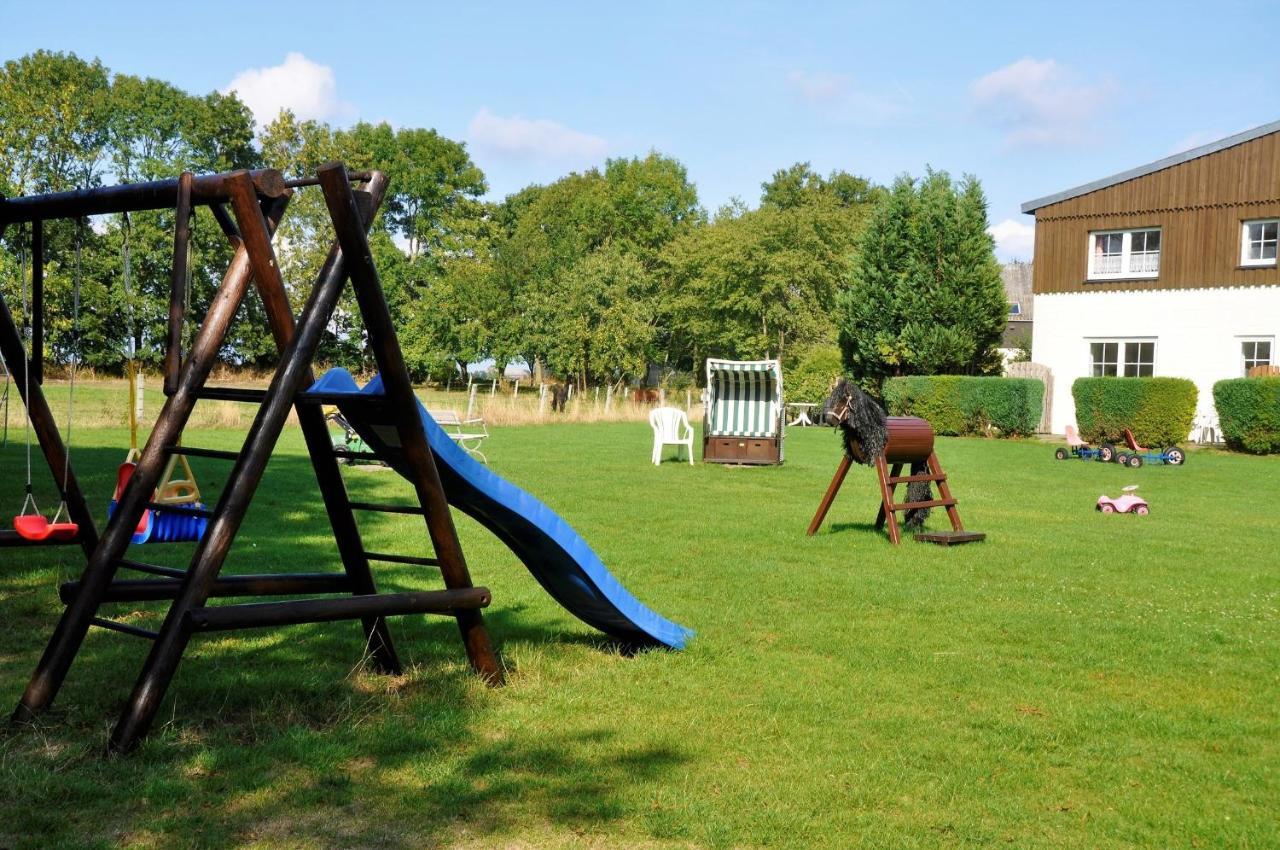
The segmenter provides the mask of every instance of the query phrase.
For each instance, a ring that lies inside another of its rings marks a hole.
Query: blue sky
[[[986,189],[1002,258],[1030,256],[1030,217],[1019,213],[1019,203],[1280,118],[1280,19],[1275,2],[1126,4],[1102,3],[879,4],[833,3],[452,3],[226,3],[207,13],[194,4],[136,2],[13,4],[0,7],[0,59],[43,48],[100,57],[112,70],[164,78],[197,93],[233,86],[263,115],[287,104],[303,115],[343,125],[359,119],[433,128],[464,142],[488,176],[494,197],[617,157],[658,150],[683,161],[710,210],[737,196],[753,206],[771,172],[797,161],[810,161],[819,171],[841,168],[883,182],[927,166],[978,175]]]

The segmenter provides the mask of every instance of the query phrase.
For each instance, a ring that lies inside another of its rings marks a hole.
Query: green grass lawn
[[[148,648],[135,638],[93,631],[54,708],[38,726],[0,731],[0,847],[970,847],[1280,847],[1280,522],[1280,460],[1194,451],[1183,469],[1054,461],[1045,443],[941,439],[939,450],[968,527],[989,533],[987,543],[948,549],[909,543],[896,550],[869,527],[878,500],[872,471],[855,467],[819,536],[803,533],[838,459],[837,439],[827,430],[790,431],[785,467],[754,469],[648,462],[649,428],[627,423],[500,429],[485,446],[493,467],[561,512],[643,602],[698,632],[687,651],[623,655],[556,605],[495,538],[461,515],[457,520],[475,580],[494,591],[486,619],[508,668],[508,686],[490,690],[470,675],[452,622],[402,617],[392,624],[409,672],[393,680],[364,670],[359,626],[347,622],[195,638],[150,738],[132,757],[104,759],[102,747]],[[338,566],[298,433],[289,431],[228,563],[232,571],[311,570]],[[0,710],[15,704],[56,620],[56,584],[78,573],[73,550],[4,550],[0,569]],[[104,508],[126,433],[82,429],[74,457],[95,503]],[[422,523],[404,515],[363,516],[368,549],[426,554]],[[369,500],[407,499],[408,485],[389,472],[359,467],[346,473],[351,492]],[[1150,517],[1098,515],[1092,503],[1135,482],[1152,504]],[[21,500],[21,451],[0,452],[0,515],[10,516]],[[436,588],[439,578],[420,568],[385,566],[379,572],[384,588]],[[121,604],[115,614],[142,626],[159,624],[156,607]],[[180,566],[190,546],[153,546],[145,559]],[[226,465],[208,460],[198,466],[206,492],[216,493]],[[234,431],[205,431],[188,443],[236,448]]]

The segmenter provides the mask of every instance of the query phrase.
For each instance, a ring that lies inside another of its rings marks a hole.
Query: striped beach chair
[[[778,464],[783,461],[784,411],[781,365],[778,360],[742,361],[707,359],[703,459],[707,462],[746,464]]]

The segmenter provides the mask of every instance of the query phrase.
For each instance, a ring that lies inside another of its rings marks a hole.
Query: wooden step
[[[369,560],[382,562],[406,564],[422,566],[440,566],[439,559],[414,556],[369,552],[365,552],[364,555]]]
[[[230,605],[192,609],[186,615],[184,623],[189,631],[221,631],[245,628],[279,626],[307,623],[424,613],[455,615],[460,611],[482,609],[490,604],[491,596],[487,587],[344,597],[338,598]]]
[[[939,482],[946,481],[947,477],[945,473],[934,474],[930,473],[919,474],[903,476],[891,476],[886,479],[886,483],[890,485],[906,483],[923,482]]]
[[[113,563],[118,569],[126,569],[153,575],[162,576],[170,578],[183,579],[186,575],[186,571],[182,569],[152,564],[129,559],[116,559]]]
[[[214,400],[251,403],[262,403],[266,398],[266,389],[226,387],[217,387],[205,386],[196,393],[197,398],[203,400]]]
[[[369,512],[376,512],[406,514],[411,515],[421,515],[425,512],[422,507],[418,505],[395,505],[361,502],[350,502],[350,507],[354,510]]]
[[[889,508],[894,511],[899,511],[928,508],[953,506],[957,504],[957,500],[953,498],[949,499],[936,499],[924,501],[899,503],[893,504]]]
[[[54,539],[36,540],[31,540],[24,538],[13,529],[2,529],[0,533],[0,547],[33,547],[44,546],[75,545],[80,542],[78,533],[74,538],[63,540]]]
[[[915,534],[914,539],[919,542],[928,542],[946,546],[956,545],[973,542],[980,542],[986,539],[986,533],[966,531],[945,531],[943,532],[924,532]]]
[[[192,457],[229,460],[234,461],[240,459],[240,452],[184,446],[168,446],[165,450],[168,455],[182,455]]]

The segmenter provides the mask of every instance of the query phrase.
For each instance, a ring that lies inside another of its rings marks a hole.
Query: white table
[[[809,427],[815,424],[810,418],[808,414],[811,409],[820,406],[815,403],[787,403],[786,406],[793,409],[795,414],[794,420],[787,424],[791,426]]]

